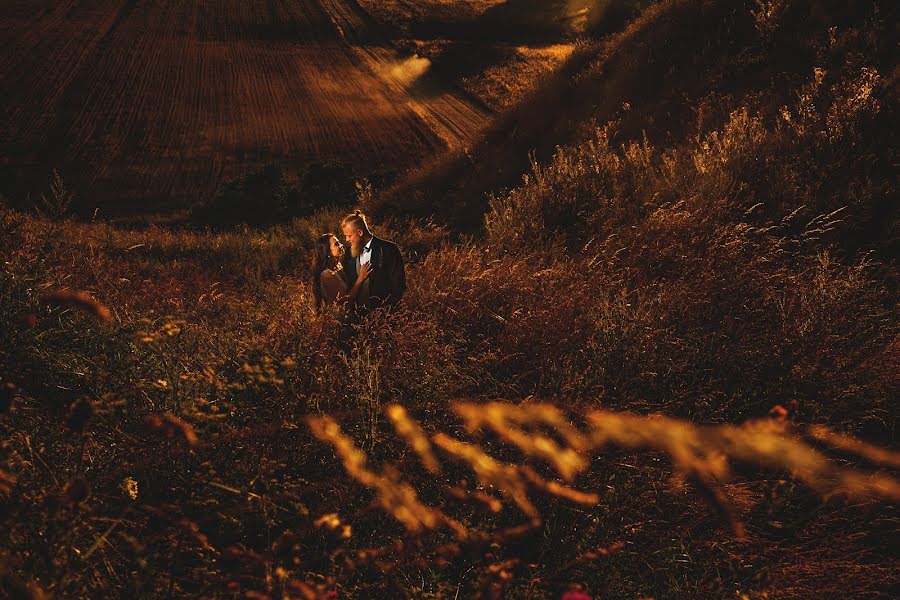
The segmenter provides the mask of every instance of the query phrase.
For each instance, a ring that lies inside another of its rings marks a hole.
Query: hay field
[[[55,167],[81,198],[82,210],[99,206],[106,216],[180,209],[213,192],[221,182],[272,161],[295,167],[311,160],[334,159],[371,168],[402,169],[478,130],[485,115],[451,90],[453,113],[443,117],[446,91],[432,84],[428,99],[409,99],[404,87],[372,67],[395,57],[388,40],[365,28],[367,17],[355,3],[336,1],[230,1],[190,0],[182,2],[106,0],[90,4],[74,1],[16,0],[0,5],[0,135],[0,193],[19,201]],[[465,123],[436,131],[427,118]]]

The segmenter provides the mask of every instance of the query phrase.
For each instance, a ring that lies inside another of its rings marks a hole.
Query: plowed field
[[[404,169],[444,146],[464,145],[485,122],[486,114],[459,91],[429,77],[425,92],[396,75],[399,58],[374,22],[351,0],[91,0],[5,0],[0,6],[0,189],[10,198],[45,184],[54,167],[75,190],[83,207],[99,206],[108,216],[179,209],[212,192],[222,181],[277,159],[287,166],[323,159],[335,159],[369,168]]]

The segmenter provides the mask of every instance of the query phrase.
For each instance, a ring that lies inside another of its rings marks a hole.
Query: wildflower
[[[779,404],[771,408],[769,412],[769,416],[773,419],[777,421],[783,421],[787,419],[788,415],[788,411],[784,407]]]
[[[324,515],[315,521],[314,525],[318,527],[328,529],[335,532],[343,539],[349,539],[352,534],[352,530],[351,526],[343,523],[337,513],[330,513]]]
[[[137,481],[130,477],[126,477],[128,478],[123,479],[120,485],[120,487],[131,500],[136,500],[138,496],[138,485]]]
[[[560,600],[592,600],[591,595],[586,592],[581,585],[576,585],[562,594]]]

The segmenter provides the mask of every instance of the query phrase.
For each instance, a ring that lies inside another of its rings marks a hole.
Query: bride
[[[373,271],[369,262],[363,265],[353,286],[348,290],[347,285],[341,273],[341,258],[345,251],[344,246],[333,233],[325,233],[318,238],[311,266],[311,286],[313,290],[314,307],[317,313],[321,313],[323,308],[336,303],[353,305],[365,280]]]

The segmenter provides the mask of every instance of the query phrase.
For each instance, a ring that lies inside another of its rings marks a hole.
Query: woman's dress
[[[338,268],[324,270],[320,276],[320,286],[324,307],[331,317],[325,321],[332,323],[329,327],[334,327],[332,334],[338,347],[345,353],[349,352],[352,345],[354,334],[352,324],[352,311],[349,310],[347,301],[336,301],[338,297],[347,294],[348,288]]]
[[[320,285],[321,295],[323,302],[326,306],[331,306],[339,296],[346,294],[348,290],[346,283],[340,273],[340,269],[324,269],[320,276]]]

